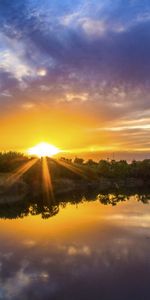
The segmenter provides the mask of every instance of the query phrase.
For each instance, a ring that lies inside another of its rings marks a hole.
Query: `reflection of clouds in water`
[[[34,247],[36,245],[36,241],[32,240],[25,240],[21,243],[23,243],[23,245],[30,248],[30,247]]]
[[[86,299],[92,299],[93,293],[96,289],[97,300],[101,296],[105,300],[105,295],[108,284],[110,287],[110,292],[118,293],[118,284],[124,289],[126,284],[125,283],[128,279],[132,282],[134,290],[134,275],[148,282],[147,271],[150,268],[149,255],[150,246],[144,238],[142,244],[140,236],[130,235],[125,229],[117,232],[108,232],[103,238],[96,241],[96,244],[84,244],[83,242],[73,243],[54,244],[47,243],[42,245],[41,247],[29,248],[22,244],[18,247],[13,256],[9,255],[9,265],[3,254],[3,268],[1,269],[0,300],[12,300],[28,299],[28,295],[32,294],[32,299],[51,299],[48,297],[53,297],[58,299],[79,299],[84,289],[86,278],[86,289],[85,293]],[[148,269],[144,269],[146,264]],[[62,298],[63,294],[67,298]],[[136,270],[140,271],[137,275]],[[71,298],[70,294],[75,295]],[[136,300],[142,300],[137,297]],[[133,277],[130,276],[130,271]],[[4,271],[8,268],[6,273]],[[107,299],[114,299],[109,297]]]
[[[7,280],[2,283],[0,283],[0,291],[1,289],[0,299],[15,299],[22,291],[22,290],[30,284],[30,276],[24,272],[24,266],[22,266],[15,274],[15,276],[13,273],[13,276],[8,278]]]
[[[24,298],[23,297],[22,293],[26,290],[31,287],[35,284],[40,282],[41,283],[46,283],[49,279],[49,275],[47,271],[43,270],[40,271],[36,270],[32,270],[31,263],[32,262],[22,260],[20,263],[20,268],[15,272],[12,271],[10,265],[10,271],[8,268],[7,273],[8,271],[7,277],[3,276],[2,277],[2,279],[0,283],[0,299],[2,300],[6,299],[8,300],[15,299],[27,299],[26,297]]]
[[[91,250],[90,247],[86,246],[84,246],[80,248],[79,248],[75,246],[69,246],[67,250],[68,255],[72,256],[77,255],[84,255],[89,256],[91,254]]]
[[[13,255],[13,252],[8,252],[4,253],[0,252],[0,259],[1,257],[7,259],[5,260],[9,260]]]
[[[0,273],[2,270],[2,262],[0,260]]]
[[[125,215],[123,214],[116,214],[109,216],[105,216],[104,219],[108,221],[117,221],[121,223],[122,226],[124,223],[125,227],[126,225],[136,227],[150,228],[150,214],[146,214],[142,213],[138,215],[137,214],[133,215],[135,214],[130,215],[130,214]]]

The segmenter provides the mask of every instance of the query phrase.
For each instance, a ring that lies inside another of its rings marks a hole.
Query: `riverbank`
[[[97,194],[105,192],[106,193],[111,193],[112,191],[119,192],[126,190],[136,190],[138,191],[142,189],[145,190],[150,190],[150,181],[148,180],[146,181],[142,179],[133,178],[117,179],[113,179],[101,177],[101,178],[93,180],[77,179],[68,179],[63,178],[58,180],[58,179],[53,180],[52,184],[54,196],[59,198],[64,197],[68,195],[73,195],[79,193],[83,196],[91,192]],[[5,184],[5,179],[1,174],[0,189],[0,204],[5,203],[11,203],[15,202],[20,201],[26,197],[36,198],[41,196],[43,187],[41,180],[35,184],[34,180],[30,182],[27,182],[23,179],[21,179],[13,185],[9,186]]]

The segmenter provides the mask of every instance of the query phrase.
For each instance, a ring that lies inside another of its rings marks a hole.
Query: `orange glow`
[[[91,139],[90,135],[86,130],[86,128],[89,128],[94,122],[93,118],[85,114],[85,112],[83,116],[83,111],[77,111],[75,108],[71,110],[71,106],[60,105],[55,107],[54,106],[50,108],[41,106],[43,105],[37,107],[35,104],[32,108],[21,109],[17,109],[8,114],[4,116],[0,119],[0,134],[1,138],[0,143],[0,151],[10,151],[8,150],[16,151],[25,152],[31,147],[38,144],[42,141],[53,145],[57,145],[57,147],[65,152],[69,150],[85,148],[89,147],[89,143],[91,143]]]
[[[25,152],[33,145],[39,144],[42,141],[53,145],[57,145],[66,155],[72,157],[85,154],[85,158],[88,152],[88,158],[91,158],[91,153],[99,152],[103,152],[107,153],[121,151],[132,151],[137,149],[133,143],[124,140],[124,131],[105,130],[118,126],[122,126],[117,123],[112,122],[108,125],[105,119],[105,114],[98,117],[91,114],[91,110],[86,109],[78,105],[78,106],[73,103],[61,103],[49,106],[41,102],[37,104],[31,101],[26,102],[24,98],[24,104],[19,108],[15,108],[10,112],[1,116],[0,123],[0,151],[10,151],[8,150]],[[95,128],[100,128],[104,126],[104,130],[98,130]]]

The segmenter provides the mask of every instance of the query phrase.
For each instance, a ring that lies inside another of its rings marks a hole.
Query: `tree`
[[[74,160],[74,163],[77,164],[81,164],[82,165],[84,161],[84,159],[76,157]]]

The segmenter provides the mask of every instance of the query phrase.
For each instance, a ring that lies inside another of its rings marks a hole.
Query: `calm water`
[[[135,197],[131,197],[130,200],[120,202],[115,206],[101,204],[99,201],[84,202],[76,205],[71,204],[67,204],[65,208],[60,208],[59,213],[52,217],[47,219],[42,219],[40,215],[33,216],[29,215],[23,218],[11,219],[4,219],[4,214],[0,221],[0,299],[4,300],[51,299],[72,300],[76,299],[97,300],[150,300],[150,206],[139,201]]]

